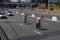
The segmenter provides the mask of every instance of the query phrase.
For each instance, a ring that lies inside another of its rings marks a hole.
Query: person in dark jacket
[[[25,13],[24,18],[24,23],[28,22],[27,21],[27,15]]]

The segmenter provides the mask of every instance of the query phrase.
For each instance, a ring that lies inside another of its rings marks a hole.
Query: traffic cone
[[[32,13],[32,17],[35,17],[34,13],[33,15]]]
[[[21,15],[24,15],[23,11]]]
[[[52,21],[58,21],[56,16],[52,16]]]
[[[15,13],[18,14],[18,12]]]

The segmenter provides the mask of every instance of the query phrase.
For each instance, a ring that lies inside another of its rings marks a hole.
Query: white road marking
[[[19,25],[23,26],[23,24],[19,23]]]
[[[36,33],[40,35],[43,33],[37,32],[39,31],[33,31]]]

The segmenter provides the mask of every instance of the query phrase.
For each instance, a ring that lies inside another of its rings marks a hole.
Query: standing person
[[[41,19],[42,18],[37,18],[36,21],[36,29],[41,29],[41,21],[40,23]]]
[[[38,17],[36,20],[36,29],[38,29]]]
[[[38,26],[39,24],[38,29],[41,29],[41,18],[37,21],[39,21],[39,23]]]
[[[25,13],[24,18],[24,23],[28,22],[27,21],[27,15]]]

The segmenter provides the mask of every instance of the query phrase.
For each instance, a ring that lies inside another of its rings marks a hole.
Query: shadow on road
[[[49,36],[47,37],[56,36],[60,35],[60,30],[56,31],[48,32],[46,34]]]
[[[40,40],[46,38],[48,38],[44,35],[32,35],[24,37],[20,38],[23,40]]]
[[[39,29],[43,31],[45,30],[49,30],[47,29]]]

